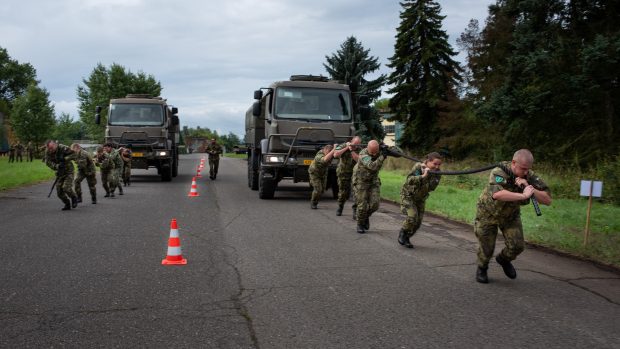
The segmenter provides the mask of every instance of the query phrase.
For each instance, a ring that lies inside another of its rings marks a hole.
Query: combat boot
[[[124,195],[124,193],[122,187],[119,187],[119,195]]]
[[[352,216],[353,220],[357,220],[357,210],[355,206],[351,209],[353,209],[353,213]]]
[[[480,283],[485,283],[485,284],[489,282],[488,279],[487,273],[488,267],[486,268],[478,267],[476,273],[476,281]]]
[[[71,210],[71,203],[69,202],[65,202],[65,204],[63,208],[60,210]]]
[[[509,260],[507,260],[500,254],[498,254],[495,259],[497,263],[501,265],[506,276],[511,279],[515,279],[517,276],[516,270],[515,269]]]
[[[336,214],[337,216],[341,216],[342,214],[344,205],[343,204],[339,204]]]
[[[370,227],[369,218],[366,218],[364,222],[364,226],[365,230],[369,230]]]
[[[72,197],[71,200],[71,204],[72,208],[76,208],[78,205],[78,198],[76,197]]]
[[[316,203],[311,203],[311,209],[316,209],[318,208],[318,204]]]
[[[97,200],[95,196],[93,196],[92,199],[92,204],[97,204]]]
[[[77,201],[78,203],[82,203],[82,197],[81,196],[77,196]]]
[[[410,237],[406,234],[405,230],[401,228],[398,239],[399,244],[400,244],[408,248],[414,248],[410,241]]]
[[[362,234],[364,234],[366,232],[363,226],[358,224],[357,227],[357,233]]]
[[[107,198],[108,197],[110,197],[110,193],[109,192],[105,192],[107,193],[103,196]]]
[[[110,197],[114,198],[115,196],[114,192],[111,192],[110,195]]]

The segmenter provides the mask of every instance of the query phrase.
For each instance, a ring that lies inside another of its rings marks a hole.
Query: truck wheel
[[[172,177],[177,177],[178,175],[178,155],[175,155],[174,159],[173,157],[172,172]]]
[[[277,184],[275,180],[272,176],[266,176],[264,171],[261,171],[259,177],[259,186],[258,184],[259,198],[262,199],[273,199],[275,190]]]
[[[257,157],[253,151],[248,157],[248,186],[253,190],[259,190],[258,156]]]
[[[172,171],[171,160],[169,160],[169,161],[161,165],[161,180],[167,182],[171,181],[172,177]]]

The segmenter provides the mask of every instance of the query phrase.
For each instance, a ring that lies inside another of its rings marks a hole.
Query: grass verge
[[[586,217],[587,199],[554,199],[551,206],[541,206],[543,216],[537,217],[531,205],[522,207],[521,211],[525,237],[527,241],[550,248],[620,267],[620,219],[620,207],[614,205],[595,202],[592,208],[589,239],[587,246],[583,246],[583,241]],[[480,179],[489,175],[487,171],[483,176],[473,176],[468,179],[458,178],[462,176],[444,176],[437,190],[432,193],[427,201],[426,210],[457,221],[472,224],[475,217],[477,200],[483,188]],[[382,184],[381,193],[383,198],[400,203],[400,189],[404,183],[405,175],[403,171],[393,170],[380,172]]]
[[[8,157],[2,156],[0,159],[0,191],[17,187],[49,180],[55,178],[55,173],[46,166],[40,159],[36,159],[32,162],[22,162],[8,163]]]

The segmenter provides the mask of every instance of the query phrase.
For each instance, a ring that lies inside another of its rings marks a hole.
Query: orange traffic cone
[[[182,257],[180,241],[176,219],[172,219],[171,222],[170,234],[168,242],[168,246],[166,258],[162,260],[162,265],[183,265],[187,264],[187,260]]]
[[[188,195],[190,197],[195,197],[199,196],[199,193],[197,192],[196,177],[193,177],[193,178],[190,191]]]
[[[197,169],[197,173],[195,177],[198,178],[202,178],[201,173],[201,169],[203,169],[199,166]]]

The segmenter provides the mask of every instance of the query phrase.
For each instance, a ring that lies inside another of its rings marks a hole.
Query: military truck
[[[132,169],[142,169],[156,168],[163,181],[169,181],[178,175],[178,148],[180,136],[178,109],[167,104],[166,99],[142,94],[129,94],[125,98],[111,99],[107,113],[107,123],[105,133],[105,142],[112,142],[124,147],[130,147],[132,151]],[[97,106],[95,123],[100,124],[102,107]]]
[[[348,86],[339,82],[329,81],[326,77],[309,75],[294,75],[287,81],[274,82],[268,87],[254,91],[255,102],[246,112],[246,129],[245,142],[247,147],[248,185],[252,190],[258,190],[259,199],[272,199],[279,182],[283,180],[291,180],[295,183],[300,182],[309,182],[308,168],[318,150],[324,145],[344,142],[350,139],[355,132],[351,94]],[[329,166],[327,188],[331,188],[335,198],[338,192],[336,173],[337,159]],[[367,98],[360,98],[360,104],[367,105]]]

